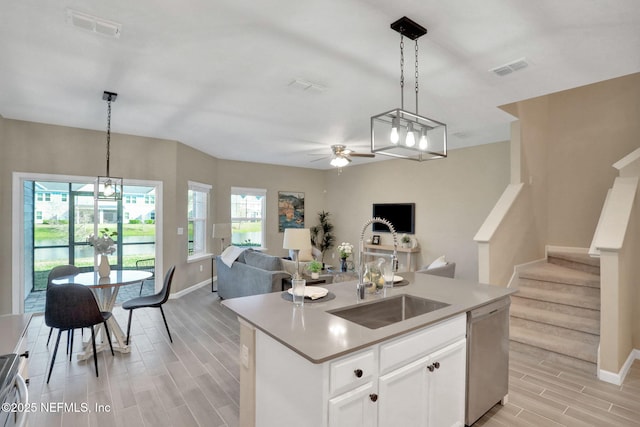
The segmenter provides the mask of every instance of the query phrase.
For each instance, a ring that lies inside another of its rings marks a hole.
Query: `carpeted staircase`
[[[600,291],[599,258],[593,258],[586,254],[581,254],[549,251],[546,263],[534,265],[519,272],[519,292],[512,297],[510,324],[511,349],[540,358],[562,363],[595,374],[600,324]]]

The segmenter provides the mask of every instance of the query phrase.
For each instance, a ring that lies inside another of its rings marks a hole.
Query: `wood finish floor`
[[[46,346],[48,331],[42,316],[34,316],[29,329],[30,365],[30,400],[37,403],[46,402],[55,405],[59,402],[76,403],[78,411],[61,408],[56,412],[38,411],[30,415],[29,426],[76,426],[237,426],[239,414],[239,372],[238,361],[239,325],[233,314],[221,305],[216,294],[203,287],[179,299],[169,301],[164,307],[174,341],[169,343],[159,310],[155,309],[135,310],[132,331],[132,351],[128,354],[102,352],[99,356],[100,377],[96,378],[92,359],[86,362],[68,361],[64,354],[64,337],[49,385],[45,381],[53,345]],[[497,405],[477,422],[476,426],[640,426],[640,362],[636,361],[622,386],[615,386],[602,382],[587,374],[544,361],[538,361],[519,353],[511,352],[509,402],[505,407]],[[117,307],[113,313],[126,328],[127,313]],[[96,412],[96,405],[110,405],[110,411]],[[76,350],[80,347],[80,337],[77,331]],[[90,412],[82,412],[83,403]]]

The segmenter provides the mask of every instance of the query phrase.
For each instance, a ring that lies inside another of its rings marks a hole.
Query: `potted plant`
[[[411,239],[407,234],[403,234],[401,238],[401,242],[403,247],[405,248],[409,248],[411,245]]]
[[[322,211],[318,213],[319,224],[310,228],[312,246],[313,245],[322,252],[322,257],[321,261],[324,262],[324,254],[334,246],[335,242],[335,238],[333,231],[334,226],[330,222],[329,218],[331,214],[328,212]]]
[[[312,260],[307,266],[307,270],[311,273],[311,278],[313,279],[317,279],[319,278],[319,274],[322,269],[322,263],[316,260]]]

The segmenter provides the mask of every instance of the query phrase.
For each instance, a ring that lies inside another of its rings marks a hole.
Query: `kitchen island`
[[[464,419],[464,390],[466,351],[466,314],[474,309],[505,298],[515,290],[422,274],[402,273],[409,285],[386,289],[379,295],[367,295],[361,302],[356,297],[356,282],[338,283],[324,286],[336,297],[323,302],[305,303],[304,308],[297,308],[278,293],[274,293],[227,300],[222,303],[238,315],[241,323],[241,426],[293,425],[324,426],[357,424],[372,425],[386,425],[388,421],[409,413],[404,409],[423,406],[424,425],[455,425]],[[375,329],[364,326],[330,313],[346,307],[369,304],[401,295],[406,295],[446,303],[445,307]],[[428,400],[439,397],[432,405],[413,405],[416,392]],[[435,373],[440,375],[422,378],[426,373]]]

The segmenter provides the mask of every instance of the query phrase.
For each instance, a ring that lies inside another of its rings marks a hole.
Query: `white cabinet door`
[[[429,365],[433,370],[427,369],[430,388],[428,405],[429,409],[429,426],[436,427],[464,426],[465,412],[466,352],[466,338],[431,354],[429,358]]]
[[[384,375],[379,380],[378,418],[380,427],[394,427],[427,426],[428,418],[429,373],[427,367],[430,361],[429,357],[423,357],[417,361]],[[464,402],[464,388],[462,398]]]
[[[377,397],[373,384],[370,382],[355,389],[337,396],[329,400],[328,406],[329,420],[329,426],[334,427],[371,427],[376,425]]]

